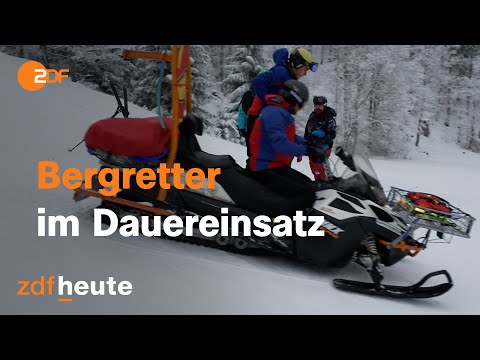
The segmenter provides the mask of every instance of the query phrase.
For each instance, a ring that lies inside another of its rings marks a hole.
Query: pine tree
[[[205,122],[205,126],[207,131],[216,123],[217,110],[212,112],[209,105],[214,101],[214,97],[212,95],[212,77],[209,72],[212,67],[212,59],[210,56],[206,47],[201,45],[190,45],[192,81],[192,98],[193,112],[203,118]]]
[[[480,49],[480,45],[460,45],[449,47],[450,55],[449,60],[450,84],[449,101],[447,111],[448,116],[445,120],[445,126],[451,126],[456,128],[457,132],[457,142],[460,146],[474,150],[478,149],[478,139],[476,135],[476,131],[479,127],[476,123],[476,118],[475,109],[478,109],[478,100],[480,93],[478,82],[478,64]]]
[[[220,134],[225,139],[233,141],[240,141],[241,139],[236,128],[236,119],[238,106],[243,94],[250,86],[253,79],[263,67],[263,50],[262,46],[256,45],[240,45],[235,48],[232,56],[227,59],[227,63],[226,70],[227,76],[222,82],[222,91],[227,100],[224,112],[221,115],[220,120],[218,125],[221,130]]]
[[[235,142],[243,142],[236,129],[236,115],[241,96],[249,87],[252,79],[261,68],[268,68],[274,65],[271,56],[277,48],[306,47],[321,65],[319,70],[301,79],[311,89],[311,95],[328,95],[329,104],[337,110],[338,129],[336,143],[348,146],[362,145],[368,153],[404,158],[410,148],[415,152],[422,143],[422,137],[433,134],[445,141],[455,142],[462,147],[480,152],[480,123],[478,119],[480,92],[480,45],[353,46],[331,45],[191,45],[193,111],[204,118],[207,132]],[[130,101],[151,110],[155,110],[160,63],[152,60],[123,60],[120,53],[127,48],[161,52],[163,45],[2,45],[0,51],[11,55],[42,62],[49,68],[58,69],[69,68],[69,78],[102,92],[112,93],[106,78],[111,78],[120,91],[123,84],[127,86]],[[170,64],[165,63],[166,77],[161,84],[163,113],[169,116],[171,99]],[[301,134],[311,108],[305,107],[296,117],[298,134]]]
[[[158,111],[157,106],[157,89],[160,78],[160,72],[162,65],[164,68],[164,77],[161,86],[161,95],[160,104],[163,116],[169,116],[171,113],[171,87],[169,83],[171,77],[167,76],[170,72],[170,62],[162,62],[154,60],[137,59],[132,61],[137,70],[132,74],[131,83],[133,90],[133,98],[135,103],[148,109]],[[161,45],[136,45],[135,50],[159,52],[171,50],[169,46]]]
[[[405,60],[408,56],[407,47],[383,46],[337,46],[332,49],[336,63],[336,100],[337,112],[344,128],[344,138],[346,149],[352,151],[354,146],[362,146],[367,154],[379,154],[400,157],[406,156],[411,138],[415,133],[415,126],[411,127],[410,104],[410,98],[403,91],[410,81],[404,75],[407,71]]]
[[[233,105],[238,104],[243,94],[248,88],[253,79],[263,67],[262,47],[257,45],[238,45],[233,55],[227,59],[228,66],[226,64],[227,77],[222,82],[222,92],[229,97]]]

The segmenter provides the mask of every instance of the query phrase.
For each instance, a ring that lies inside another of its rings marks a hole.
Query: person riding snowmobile
[[[295,133],[295,120],[293,116],[299,111],[308,100],[309,94],[308,88],[302,82],[295,80],[288,80],[283,85],[278,95],[272,94],[266,96],[267,106],[263,108],[255,122],[249,141],[251,152],[247,162],[247,172],[250,176],[277,193],[291,199],[289,208],[284,210],[286,215],[292,215],[295,211],[311,207],[315,199],[315,187],[312,181],[305,175],[291,168],[291,163],[294,156],[310,155],[315,161],[325,161],[325,152],[320,149],[307,146],[306,140]]]

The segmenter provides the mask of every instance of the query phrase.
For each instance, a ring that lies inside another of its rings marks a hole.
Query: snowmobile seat
[[[180,135],[178,152],[177,157],[181,163],[185,163],[183,167],[197,167],[204,170],[208,168],[223,168],[221,169],[231,168],[235,162],[231,156],[227,155],[215,155],[202,151],[197,139],[195,135],[203,135],[203,119],[191,113],[187,113],[180,125]]]
[[[206,168],[219,168],[224,169],[233,167],[234,159],[229,155],[216,155],[204,152],[205,151],[197,151],[187,158],[193,163],[198,163],[199,167]]]
[[[201,136],[203,133],[203,119],[198,116],[193,114],[194,113],[187,113],[184,118],[183,121],[185,122],[189,122],[195,134]]]
[[[281,215],[295,215],[295,210],[299,209],[296,199],[288,198],[281,195],[275,192],[247,174],[244,169],[235,162],[233,162],[231,167],[227,168],[222,168],[222,172],[216,178],[219,183],[229,195],[236,205],[242,209],[253,212],[257,214],[264,214],[273,217]]]

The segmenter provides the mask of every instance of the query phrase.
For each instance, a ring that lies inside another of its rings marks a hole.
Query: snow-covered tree
[[[306,47],[320,65],[319,70],[301,79],[309,88],[312,95],[325,95],[337,112],[338,131],[336,144],[348,147],[363,146],[368,153],[396,157],[406,157],[409,151],[417,151],[424,137],[431,136],[446,141],[456,142],[459,146],[480,152],[480,123],[478,114],[480,107],[480,45],[403,45],[399,46],[343,45],[191,45],[193,106],[196,113],[205,119],[207,132],[235,142],[243,142],[236,129],[236,115],[241,96],[249,88],[251,81],[260,69],[267,69],[273,66],[272,54],[277,48],[286,47],[291,50],[297,47]],[[8,54],[42,62],[48,68],[69,68],[69,78],[103,92],[112,93],[106,78],[111,78],[121,93],[122,84],[127,87],[130,101],[149,109],[155,109],[157,105],[156,97],[160,68],[159,61],[143,60],[125,60],[120,57],[124,48],[157,51],[164,49],[164,45],[0,45],[0,50]],[[162,84],[162,110],[167,116],[170,112],[171,88],[167,75]],[[308,105],[296,116],[298,133],[302,135],[312,104],[310,100]],[[165,74],[170,74],[170,64],[165,62]]]
[[[218,126],[222,129],[221,133],[223,138],[238,141],[240,138],[237,130],[235,121],[237,114],[238,105],[244,92],[248,90],[254,77],[262,70],[264,61],[262,56],[263,52],[262,46],[256,45],[238,45],[231,57],[227,58],[226,75],[222,82],[222,91],[227,100],[224,112],[221,116]]]
[[[262,70],[263,62],[261,46],[255,45],[239,45],[233,55],[227,59],[229,64],[225,67],[227,75],[222,82],[222,90],[224,94],[228,96],[233,104],[238,104],[243,94],[249,87],[252,79]]]
[[[457,129],[457,143],[461,146],[475,150],[478,146],[478,136],[475,135],[479,128],[475,121],[477,117],[475,111],[478,107],[478,101],[480,93],[479,82],[478,66],[480,51],[480,45],[460,45],[449,47],[450,57],[449,56],[450,87],[448,107],[447,110],[448,116],[445,121],[445,126],[450,126]]]
[[[133,98],[136,104],[143,106],[150,110],[154,109],[158,111],[157,106],[157,93],[158,83],[160,79],[161,67],[164,66],[164,77],[161,85],[161,104],[162,114],[168,116],[171,112],[171,89],[167,75],[171,73],[170,68],[170,63],[152,60],[136,59],[130,61],[135,65],[136,70],[131,79],[131,85],[133,89]],[[161,45],[139,45],[134,48],[137,50],[159,52],[171,50],[169,46]]]
[[[337,112],[343,129],[341,138],[345,147],[351,151],[354,146],[363,146],[368,154],[375,155],[385,155],[395,157],[405,157],[416,132],[416,123],[411,115],[411,98],[408,87],[410,83],[410,78],[408,74],[408,47],[399,48],[394,46],[370,46],[336,46],[331,49],[334,56],[336,78],[335,101]]]
[[[212,60],[206,47],[201,45],[192,45],[190,48],[191,61],[192,83],[192,96],[193,112],[200,116],[204,119],[205,123],[207,129],[214,126],[217,109],[213,109],[210,105],[214,99],[212,95],[212,83],[214,82],[209,72],[212,67]]]

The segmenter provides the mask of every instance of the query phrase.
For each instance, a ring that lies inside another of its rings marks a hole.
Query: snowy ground
[[[2,76],[0,87],[0,142],[2,149],[0,156],[2,176],[0,219],[1,228],[0,253],[0,314],[480,314],[480,288],[477,281],[480,226],[475,223],[470,239],[454,238],[452,244],[434,244],[416,258],[409,258],[384,271],[389,283],[408,284],[418,280],[426,273],[447,268],[455,281],[454,289],[435,299],[405,301],[370,297],[338,291],[330,284],[333,277],[368,279],[355,264],[339,270],[319,270],[278,257],[268,256],[248,257],[161,239],[125,238],[118,234],[107,237],[94,237],[91,213],[99,201],[90,199],[80,203],[72,202],[72,191],[65,189],[37,190],[37,164],[39,160],[55,160],[62,167],[95,167],[98,162],[81,147],[73,152],[66,151],[81,139],[87,127],[94,121],[111,116],[116,106],[114,98],[68,81],[61,86],[50,85],[35,93],[25,92],[17,83],[16,72],[24,60],[0,54],[0,72]],[[438,194],[479,219],[480,193],[477,188],[480,181],[480,155],[463,151],[454,145],[438,141],[433,133],[433,138],[421,145],[430,155],[419,152],[413,160],[371,160],[386,190],[391,186]],[[60,303],[49,297],[17,297],[18,280],[38,280],[41,275],[62,275],[69,280],[106,280],[110,276],[132,282],[134,292],[129,296],[75,296],[72,303]],[[37,207],[45,207],[48,215],[77,215],[81,225],[79,237],[37,237]],[[243,166],[245,159],[245,147],[203,135],[199,140],[205,150],[217,154],[229,153]],[[132,116],[148,116],[150,112],[131,106]],[[306,160],[296,166],[309,175]]]

